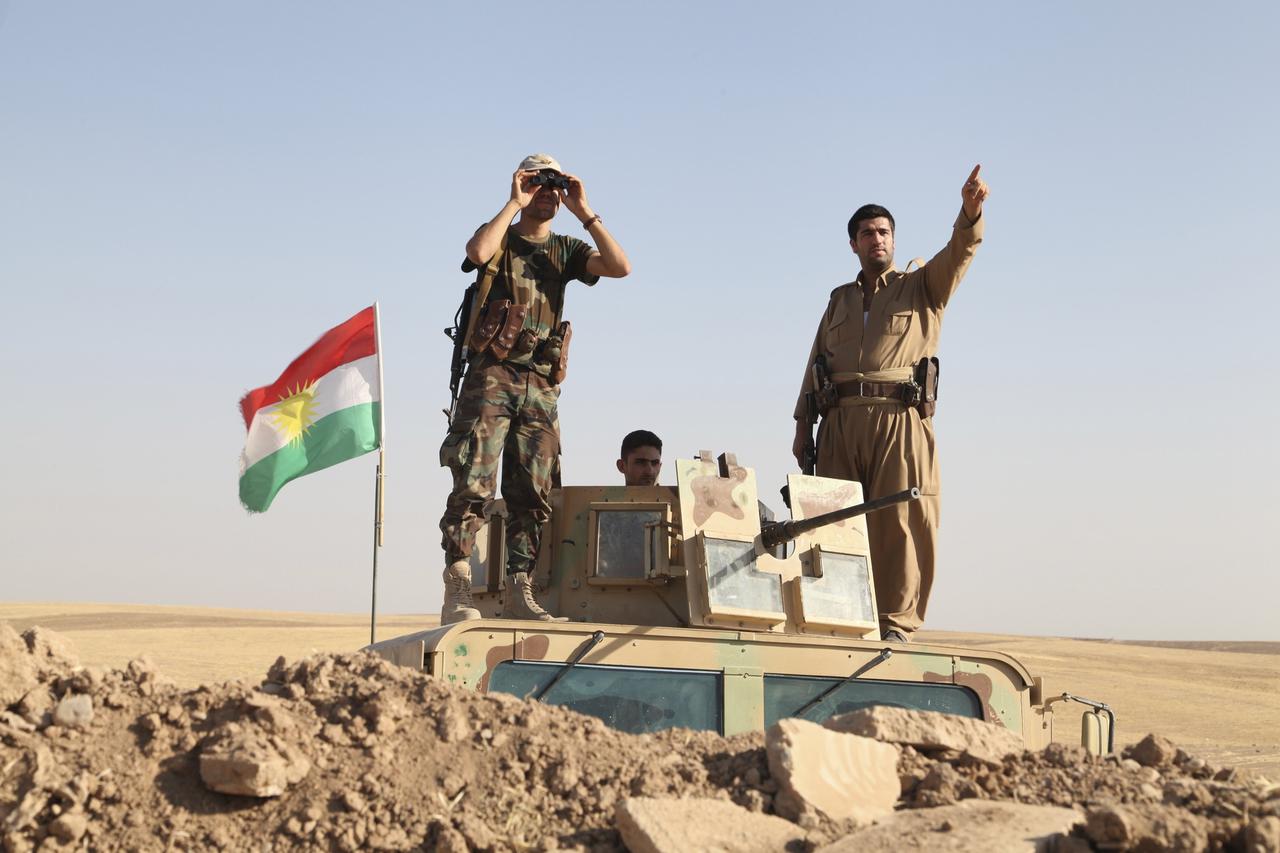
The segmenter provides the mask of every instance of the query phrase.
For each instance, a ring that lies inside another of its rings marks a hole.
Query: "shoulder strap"
[[[926,259],[922,257],[918,257],[911,260],[906,266],[903,273],[910,272],[913,264],[918,268],[923,269],[927,262]]]
[[[856,281],[842,284],[836,287],[830,292],[829,299],[833,300],[841,290],[847,287],[857,286],[857,281]]]
[[[507,248],[509,229],[503,232],[498,249],[488,262],[477,280],[475,298],[472,304],[466,332],[463,340],[464,344],[470,341],[480,314],[485,304],[497,272]]]

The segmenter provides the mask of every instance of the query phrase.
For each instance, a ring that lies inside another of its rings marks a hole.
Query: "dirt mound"
[[[778,782],[771,778],[763,733],[732,738],[683,730],[637,736],[615,732],[593,718],[515,698],[462,691],[366,654],[316,656],[294,663],[278,660],[260,684],[241,681],[179,691],[142,658],[113,671],[79,667],[69,644],[47,631],[33,628],[21,636],[0,624],[0,833],[9,852],[38,849],[622,850],[615,819],[620,803],[632,797],[722,800],[754,812],[773,814]],[[1280,788],[1213,767],[1155,738],[1129,756],[1095,760],[1069,747],[1007,756],[999,766],[899,747],[900,811],[981,799],[1077,807],[1086,817],[1060,849],[1089,849],[1089,839],[1110,849],[1280,849]],[[795,833],[808,850],[838,839],[851,827],[813,820]]]

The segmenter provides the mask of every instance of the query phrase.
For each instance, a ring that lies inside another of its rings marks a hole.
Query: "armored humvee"
[[[997,652],[881,641],[865,522],[860,513],[885,500],[863,504],[860,483],[800,475],[788,477],[792,522],[774,522],[758,498],[755,474],[727,453],[715,459],[705,450],[696,458],[676,460],[677,487],[565,487],[552,491],[552,517],[545,527],[535,577],[542,605],[569,622],[539,622],[499,619],[505,594],[504,511],[500,500],[489,509],[472,558],[472,595],[483,617],[374,643],[369,649],[388,659],[468,688],[530,697],[598,717],[615,728],[639,734],[677,726],[729,734],[765,728],[784,717],[818,720],[870,705],[893,705],[983,719],[1013,729],[1034,749],[1052,741],[1053,704],[1073,700],[1090,706],[1081,719],[1081,743],[1095,753],[1112,751],[1115,719],[1107,705],[1066,694],[1046,696],[1042,682],[1011,657]]]

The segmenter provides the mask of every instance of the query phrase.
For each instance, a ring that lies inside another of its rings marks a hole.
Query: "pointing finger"
[[[978,164],[973,169],[970,175],[967,180],[968,183],[972,183],[977,181],[979,174],[981,166],[982,165]]]

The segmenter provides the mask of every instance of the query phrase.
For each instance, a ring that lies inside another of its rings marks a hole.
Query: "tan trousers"
[[[893,627],[909,635],[922,626],[934,577],[939,511],[939,478],[932,419],[921,420],[917,411],[896,402],[834,408],[824,417],[819,428],[816,472],[819,476],[860,481],[866,499],[877,498],[915,486],[923,493],[919,499],[865,515],[877,603],[882,631]]]

